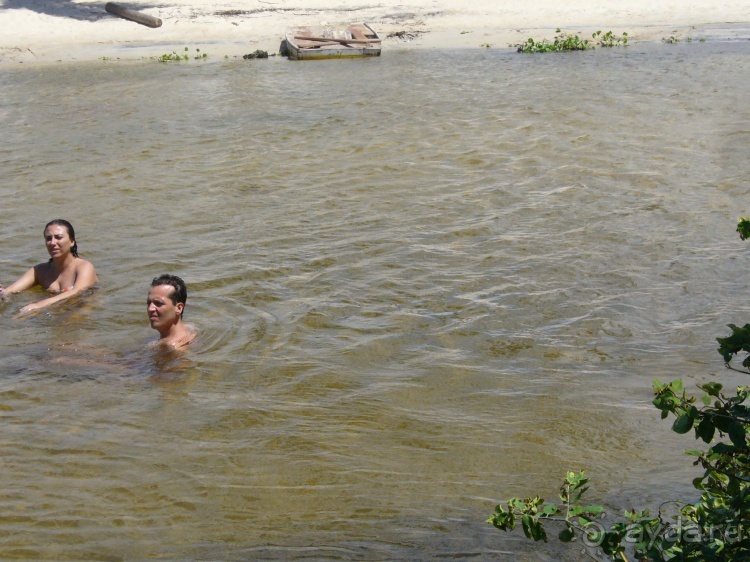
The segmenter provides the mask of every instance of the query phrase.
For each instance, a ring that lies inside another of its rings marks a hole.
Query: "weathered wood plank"
[[[109,13],[128,20],[153,28],[159,28],[162,24],[162,20],[158,18],[125,8],[109,1],[105,6],[105,10]]]
[[[352,39],[341,39],[337,38],[323,37],[305,36],[295,35],[294,38],[296,39],[312,41],[329,42],[334,42],[344,44],[355,44],[378,43],[382,41],[379,39],[368,39],[364,40]]]

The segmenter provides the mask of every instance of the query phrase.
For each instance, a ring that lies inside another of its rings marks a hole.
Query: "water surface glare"
[[[689,386],[714,372],[730,386],[747,380],[723,369],[714,338],[746,318],[743,254],[747,249],[734,232],[736,217],[747,212],[750,130],[750,42],[638,46],[573,54],[523,56],[507,50],[386,52],[380,59],[299,63],[284,61],[103,62],[0,69],[0,242],[0,282],[7,284],[46,256],[41,229],[49,219],[63,217],[75,224],[81,255],[96,264],[101,287],[94,295],[46,314],[20,319],[17,310],[42,295],[31,291],[0,305],[0,558],[67,560],[427,559],[578,560],[578,550],[527,544],[521,533],[505,535],[483,523],[498,500],[538,493],[553,499],[565,471],[586,468],[595,481],[591,497],[618,511],[691,495],[690,479],[697,474],[681,451],[695,442],[675,435],[650,404],[652,379],[685,378]],[[190,289],[185,318],[201,330],[187,356],[169,356],[144,348],[156,336],[146,321],[145,302],[149,279],[166,271],[184,276]]]

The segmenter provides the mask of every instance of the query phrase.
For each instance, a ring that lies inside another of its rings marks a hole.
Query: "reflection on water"
[[[6,284],[45,256],[40,229],[50,218],[65,217],[75,225],[81,255],[96,264],[101,290],[84,300],[20,319],[15,312],[41,295],[32,291],[0,304],[0,417],[4,426],[0,449],[0,551],[6,557],[37,559],[430,559],[437,556],[535,560],[577,558],[580,553],[548,545],[537,550],[516,536],[500,534],[483,523],[498,499],[540,491],[552,498],[566,469],[587,468],[596,482],[594,495],[616,510],[689,493],[693,470],[680,452],[686,447],[649,405],[652,378],[697,380],[714,371],[732,385],[740,376],[723,372],[714,339],[729,322],[741,322],[741,244],[733,230],[747,191],[748,47],[740,43],[641,46],[557,56],[525,56],[503,50],[390,52],[376,60],[293,63],[282,60],[170,64],[115,62],[6,69],[0,73],[0,166],[3,170],[0,281]],[[157,336],[148,326],[144,304],[151,278],[169,271],[188,281],[187,318],[201,333],[185,354],[149,347]]]

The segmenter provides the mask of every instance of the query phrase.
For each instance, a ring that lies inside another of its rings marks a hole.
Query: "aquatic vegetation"
[[[179,54],[175,51],[168,53],[164,54],[157,58],[157,61],[162,62],[167,62],[189,60],[189,54],[188,56],[189,48],[184,46],[184,54]],[[196,60],[200,60],[205,59],[209,56],[205,53],[200,53],[200,49],[196,47],[196,54],[194,58]]]
[[[558,28],[556,31],[557,34],[552,42],[545,39],[539,41],[529,38],[526,42],[513,46],[517,47],[518,52],[532,53],[541,52],[581,51],[595,48],[597,46],[606,47],[623,46],[628,44],[628,35],[626,31],[622,36],[617,36],[611,31],[604,33],[600,30],[592,34],[591,40],[582,38],[578,35],[573,35],[563,32]]]
[[[596,41],[598,46],[607,47],[613,47],[623,45],[627,45],[628,39],[628,33],[623,31],[622,37],[617,37],[611,30],[603,34],[601,31],[597,31],[591,37]]]
[[[268,51],[264,51],[259,49],[251,53],[243,55],[242,59],[264,59],[269,57]]]
[[[188,60],[188,54],[179,55],[174,51],[171,53],[164,54],[157,58],[158,62],[162,62],[177,61]]]
[[[737,227],[737,232],[739,233],[741,240],[745,240],[750,238],[750,217],[739,217]]]
[[[493,46],[489,43],[484,43],[480,45],[480,46],[484,48],[488,48],[488,49],[492,47]]]

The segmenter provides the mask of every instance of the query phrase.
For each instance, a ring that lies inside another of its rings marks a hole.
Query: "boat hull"
[[[304,26],[288,28],[286,32],[285,47],[288,58],[294,60],[311,60],[368,57],[381,56],[381,41],[379,36],[368,24],[360,23],[343,26]]]

